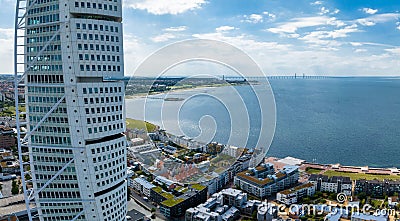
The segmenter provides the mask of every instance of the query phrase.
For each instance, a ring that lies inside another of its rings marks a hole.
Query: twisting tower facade
[[[120,78],[124,76],[122,21],[122,11],[121,0],[17,0],[15,75],[22,76],[26,95],[25,99],[27,124],[27,132],[24,136],[20,134],[19,149],[28,146],[30,159],[30,172],[25,172],[27,166],[22,165],[20,170],[31,175],[32,179],[23,182],[27,207],[34,199],[40,220],[48,221],[53,220],[124,220],[126,215],[126,150],[124,100],[124,82],[108,80]],[[32,192],[27,189],[26,183],[33,183]],[[22,63],[24,67],[22,72],[18,67]],[[20,44],[19,38],[23,39],[24,43]],[[17,49],[23,44],[23,50]],[[23,60],[19,59],[22,54]]]

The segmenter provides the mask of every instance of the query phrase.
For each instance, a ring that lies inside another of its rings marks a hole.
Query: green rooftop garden
[[[161,193],[162,192],[162,188],[159,186],[155,187],[154,187],[151,189],[158,193]]]
[[[179,186],[178,186],[174,189],[177,191],[179,191],[185,187]]]
[[[207,187],[199,184],[192,184],[191,187],[192,188],[196,190],[199,190],[200,191],[206,188]]]
[[[167,199],[173,199],[175,196],[170,193],[166,192],[160,194]]]
[[[178,192],[184,193],[188,191],[188,188],[182,187],[183,186],[179,186],[174,189],[174,190]]]
[[[168,199],[160,203],[163,205],[167,207],[172,207],[184,201],[184,199],[180,198],[171,198],[173,199]]]

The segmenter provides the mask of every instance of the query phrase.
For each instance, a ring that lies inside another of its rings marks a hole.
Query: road
[[[152,208],[156,208],[156,206],[152,205],[150,201],[145,201],[142,196],[138,194],[133,190],[131,192],[131,199],[128,203],[128,210],[133,209],[135,209],[142,213],[146,215],[146,217],[150,217],[151,216],[151,212],[136,202],[135,203],[135,199],[146,206],[147,207],[151,209]],[[155,221],[156,220],[166,220],[166,219],[160,212],[158,208],[157,208],[155,213],[156,217]]]

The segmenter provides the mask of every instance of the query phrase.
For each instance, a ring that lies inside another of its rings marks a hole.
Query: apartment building
[[[314,185],[316,190],[316,191],[320,191],[338,193],[343,193],[349,196],[352,194],[352,182],[349,177],[336,176],[330,177],[323,175],[317,174],[313,174],[309,177],[308,181]]]
[[[315,188],[314,184],[310,183],[306,183],[286,190],[281,191],[277,193],[277,201],[278,201],[287,205],[295,204],[299,202],[302,198],[309,196],[313,196],[315,193]]]
[[[297,166],[285,166],[281,171],[275,172],[273,165],[268,163],[269,164],[262,164],[254,168],[250,168],[246,171],[238,173],[234,179],[234,184],[239,188],[247,192],[259,197],[263,197],[270,196],[274,193],[276,193],[281,190],[291,187],[297,183],[299,178],[299,172]]]

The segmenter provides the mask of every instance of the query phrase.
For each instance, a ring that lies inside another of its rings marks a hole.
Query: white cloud
[[[307,43],[312,47],[318,46],[318,48],[325,50],[338,50],[337,47],[341,46],[343,43],[336,40],[334,39],[348,37],[348,34],[351,33],[355,32],[359,32],[361,31],[357,29],[357,24],[352,24],[354,25],[347,26],[343,28],[330,31],[315,31],[311,32],[304,36],[298,39],[302,40]]]
[[[319,15],[323,15],[329,13],[330,11],[330,10],[324,7],[322,7],[321,6]]]
[[[178,26],[176,27],[171,27],[163,29],[163,31],[170,32],[181,32],[187,30],[187,27],[185,26]]]
[[[215,29],[217,32],[225,32],[230,31],[236,29],[235,27],[229,26],[221,26]]]
[[[386,47],[390,47],[388,48],[395,47],[392,45],[379,43],[371,42],[351,42],[349,43],[353,46],[362,46],[366,45],[371,46]]]
[[[321,5],[322,3],[322,1],[316,1],[312,3],[310,4],[312,5]]]
[[[363,8],[362,11],[368,14],[371,14],[372,15],[377,13],[379,11],[377,9],[367,8]]]
[[[360,42],[351,42],[349,43],[353,46],[361,46],[364,44]]]
[[[359,18],[358,23],[364,26],[372,26],[376,25],[376,23],[372,21],[364,19],[360,19]]]
[[[395,55],[400,56],[400,47],[396,47],[396,48],[385,49],[385,51],[389,52]]]
[[[140,39],[133,35],[129,33],[125,32],[124,35],[124,39],[123,43],[124,49],[124,65],[125,75],[130,76],[128,75],[132,75],[137,67],[149,54],[155,50],[152,46],[146,45],[145,42],[140,41]]]
[[[11,29],[4,28],[0,28],[0,61],[1,73],[5,73],[12,74],[13,72],[13,45],[13,40],[14,30],[10,28]]]
[[[336,8],[331,14],[337,14],[341,11],[340,10]]]
[[[390,21],[396,20],[400,18],[400,13],[385,13],[383,14],[378,14],[370,16],[365,18],[358,19],[355,21],[364,26],[372,26],[377,24],[378,23],[384,23]]]
[[[262,13],[270,18],[270,20],[275,20],[276,16],[276,15],[267,11],[265,11]]]
[[[184,13],[191,10],[200,9],[203,5],[207,3],[205,0],[149,0],[124,0],[123,6],[129,8],[145,10],[149,13],[157,15],[170,14],[174,15]]]
[[[288,34],[287,37],[292,38],[296,38],[300,37],[300,34],[294,33],[296,34]]]
[[[365,49],[357,49],[353,51],[357,52],[355,53],[360,53],[367,52],[367,50]]]
[[[215,32],[217,33],[194,34],[193,37],[197,38],[218,40],[226,42],[236,46],[246,51],[247,52],[257,52],[257,53],[264,50],[269,51],[284,51],[288,50],[291,46],[292,45],[286,44],[281,44],[277,42],[255,41],[251,36],[242,34],[243,35],[233,36],[227,36],[220,32]]]
[[[173,39],[177,38],[177,36],[171,33],[164,33],[160,35],[158,35],[156,36],[151,38],[152,41],[157,43],[162,42],[163,42]]]
[[[330,25],[337,26],[339,27],[344,25],[345,24],[341,21],[333,17],[323,16],[316,16],[314,17],[305,17],[292,19],[291,21],[284,23],[283,23],[276,27],[267,29],[269,31],[273,33],[282,34],[291,33],[295,33],[298,29],[302,28],[319,26],[326,25]]]
[[[254,40],[251,36],[245,35],[234,36],[234,37],[227,36],[222,33],[209,33],[205,34],[195,34],[193,37],[221,40],[232,44],[242,49],[251,56],[255,61],[259,63],[264,72],[268,75],[277,75],[298,73],[328,75],[339,75],[343,76],[350,75],[377,75],[381,74],[392,75],[398,75],[398,69],[400,69],[400,64],[398,61],[398,56],[387,52],[383,54],[371,55],[368,51],[363,53],[359,53],[355,57],[354,52],[346,53],[342,50],[338,50],[336,44],[341,44],[341,42],[333,41],[329,41],[326,39],[320,39],[327,41],[327,45],[317,46],[314,48],[306,48],[293,45],[287,45],[276,42],[266,42]]]
[[[254,23],[254,24],[258,23],[263,22],[263,16],[259,14],[253,14],[249,15],[245,15],[243,17],[245,18],[241,21],[243,22]]]

